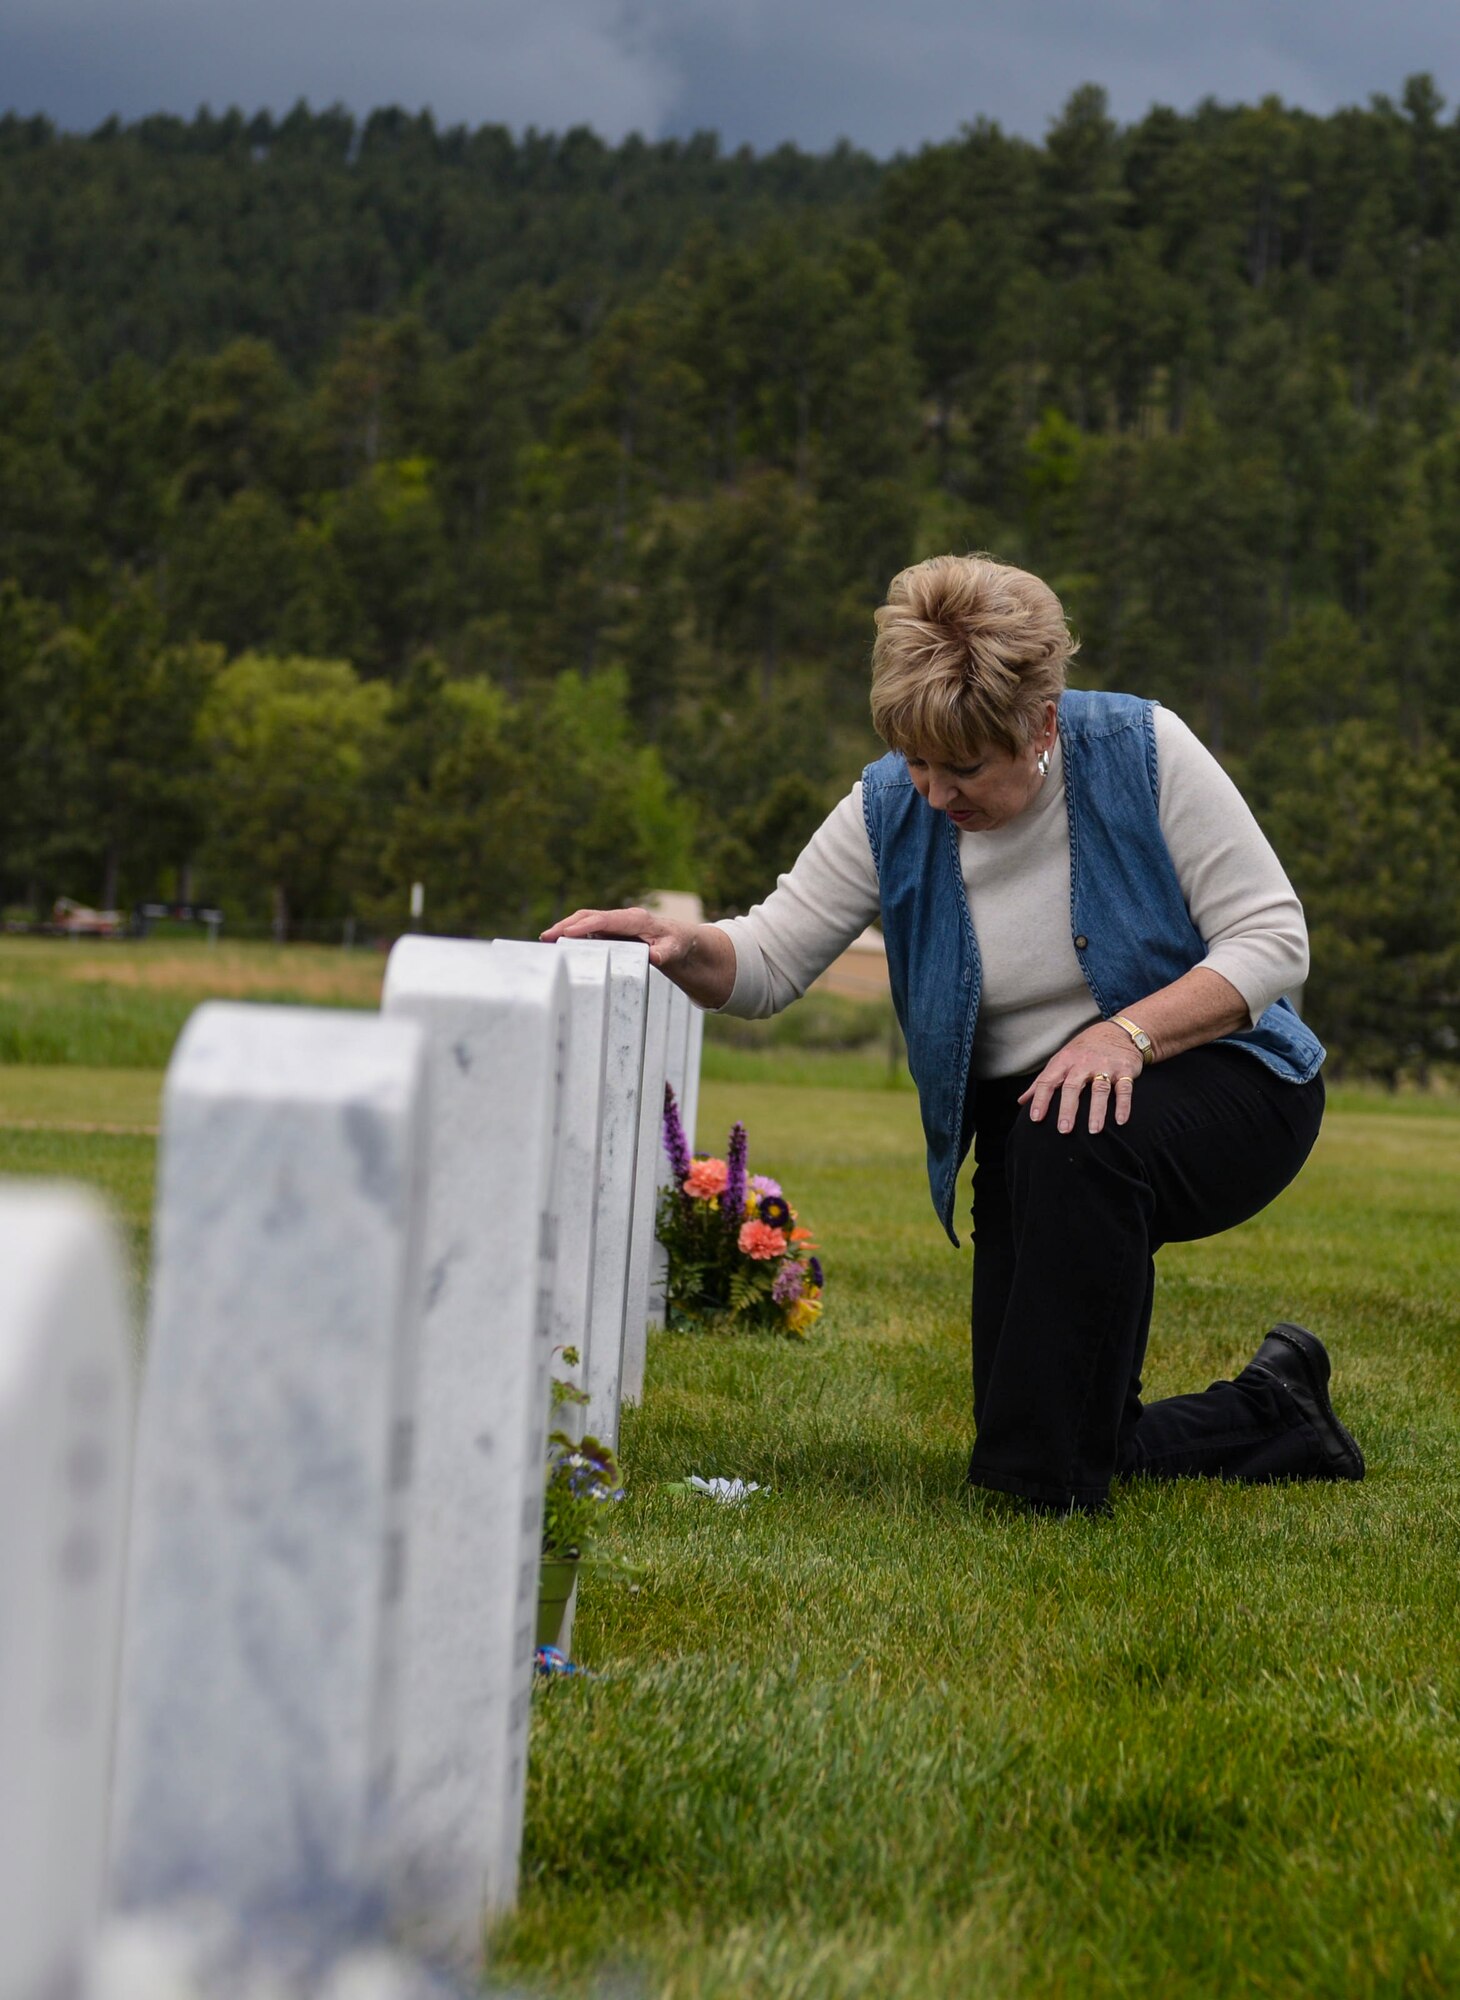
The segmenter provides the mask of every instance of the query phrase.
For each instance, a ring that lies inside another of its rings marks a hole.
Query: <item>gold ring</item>
[[[1111,1080],[1108,1074],[1103,1072],[1093,1074],[1091,1079],[1092,1083],[1097,1082],[1103,1082],[1108,1086]]]
[[[1117,1085],[1120,1083],[1125,1083],[1133,1088],[1134,1077],[1124,1075],[1117,1079]]]

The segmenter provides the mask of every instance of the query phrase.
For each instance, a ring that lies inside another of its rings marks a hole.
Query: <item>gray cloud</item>
[[[974,6],[943,0],[840,0],[826,7],[801,0],[777,8],[764,0],[726,0],[712,7],[693,1],[663,8],[661,42],[682,82],[670,114],[680,128],[709,123],[762,145],[789,136],[819,148],[844,133],[879,154],[951,134],[980,115],[1037,137],[1074,87],[1093,80],[1107,86],[1117,116],[1135,119],[1156,101],[1187,109],[1206,96],[1253,102],[1269,93],[1322,112],[1384,90],[1397,95],[1406,73],[1434,70],[1442,89],[1460,87],[1460,13],[1446,0],[1402,0],[1385,14],[1365,0],[1222,0],[1096,0],[981,0]]]
[[[316,104],[430,106],[441,123],[492,121],[551,129],[588,122],[609,138],[716,128],[729,144],[826,146],[842,134],[879,155],[947,136],[980,115],[1036,137],[1073,87],[1090,80],[1106,84],[1117,116],[1136,118],[1155,100],[1186,109],[1204,96],[1251,102],[1269,93],[1318,111],[1399,89],[1406,74],[1427,68],[1448,93],[1460,88],[1460,13],[1449,0],[1398,0],[1385,11],[1364,0],[922,0],[504,0],[200,0],[58,0],[6,0],[0,31],[0,99],[19,111],[43,110],[68,127],[90,127],[114,110],[129,118],[162,108],[187,114],[202,102],[283,109],[303,95]]]
[[[411,0],[251,0],[128,0],[123,11],[107,0],[7,0],[0,24],[0,93],[13,109],[44,111],[69,127],[90,127],[115,110],[128,118],[159,110],[189,113],[201,103],[284,110],[303,96],[319,107],[340,100],[361,113],[377,105],[431,106],[441,123],[496,122],[553,129],[591,122],[609,136],[661,129],[681,81],[664,55],[611,0]]]

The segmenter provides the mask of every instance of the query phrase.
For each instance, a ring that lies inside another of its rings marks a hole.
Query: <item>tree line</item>
[[[719,909],[746,908],[874,747],[864,719],[871,613],[897,567],[943,548],[987,548],[1051,579],[1082,641],[1076,680],[1158,696],[1182,712],[1245,785],[1307,903],[1316,953],[1307,1009],[1349,1065],[1392,1076],[1453,1059],[1460,980],[1460,131],[1428,77],[1413,77],[1399,95],[1321,118],[1269,101],[1115,123],[1098,88],[1078,90],[1038,145],[982,121],[910,157],[723,153],[711,135],[665,144],[435,126],[397,111],[150,119],[77,137],[7,116],[0,138],[0,901],[41,908],[57,892],[115,904],[191,886],[244,922],[402,924],[413,880],[439,928],[529,930],[559,906],[679,882]]]

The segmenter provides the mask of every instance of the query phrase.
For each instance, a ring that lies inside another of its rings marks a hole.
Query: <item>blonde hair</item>
[[[983,555],[943,555],[909,566],[895,577],[876,615],[871,700],[873,726],[890,748],[911,753],[942,752],[961,762],[996,744],[1014,754],[1036,734],[1046,702],[1058,700],[1066,682],[1066,663],[1077,649],[1056,594],[1038,577]]]

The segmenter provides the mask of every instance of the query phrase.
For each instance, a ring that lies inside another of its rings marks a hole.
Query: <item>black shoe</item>
[[[1248,1365],[1280,1381],[1318,1437],[1324,1464],[1318,1476],[1338,1480],[1361,1481],[1365,1476],[1365,1461],[1357,1442],[1337,1418],[1327,1391],[1332,1368],[1325,1346],[1315,1334],[1300,1325],[1284,1322],[1272,1327]]]

